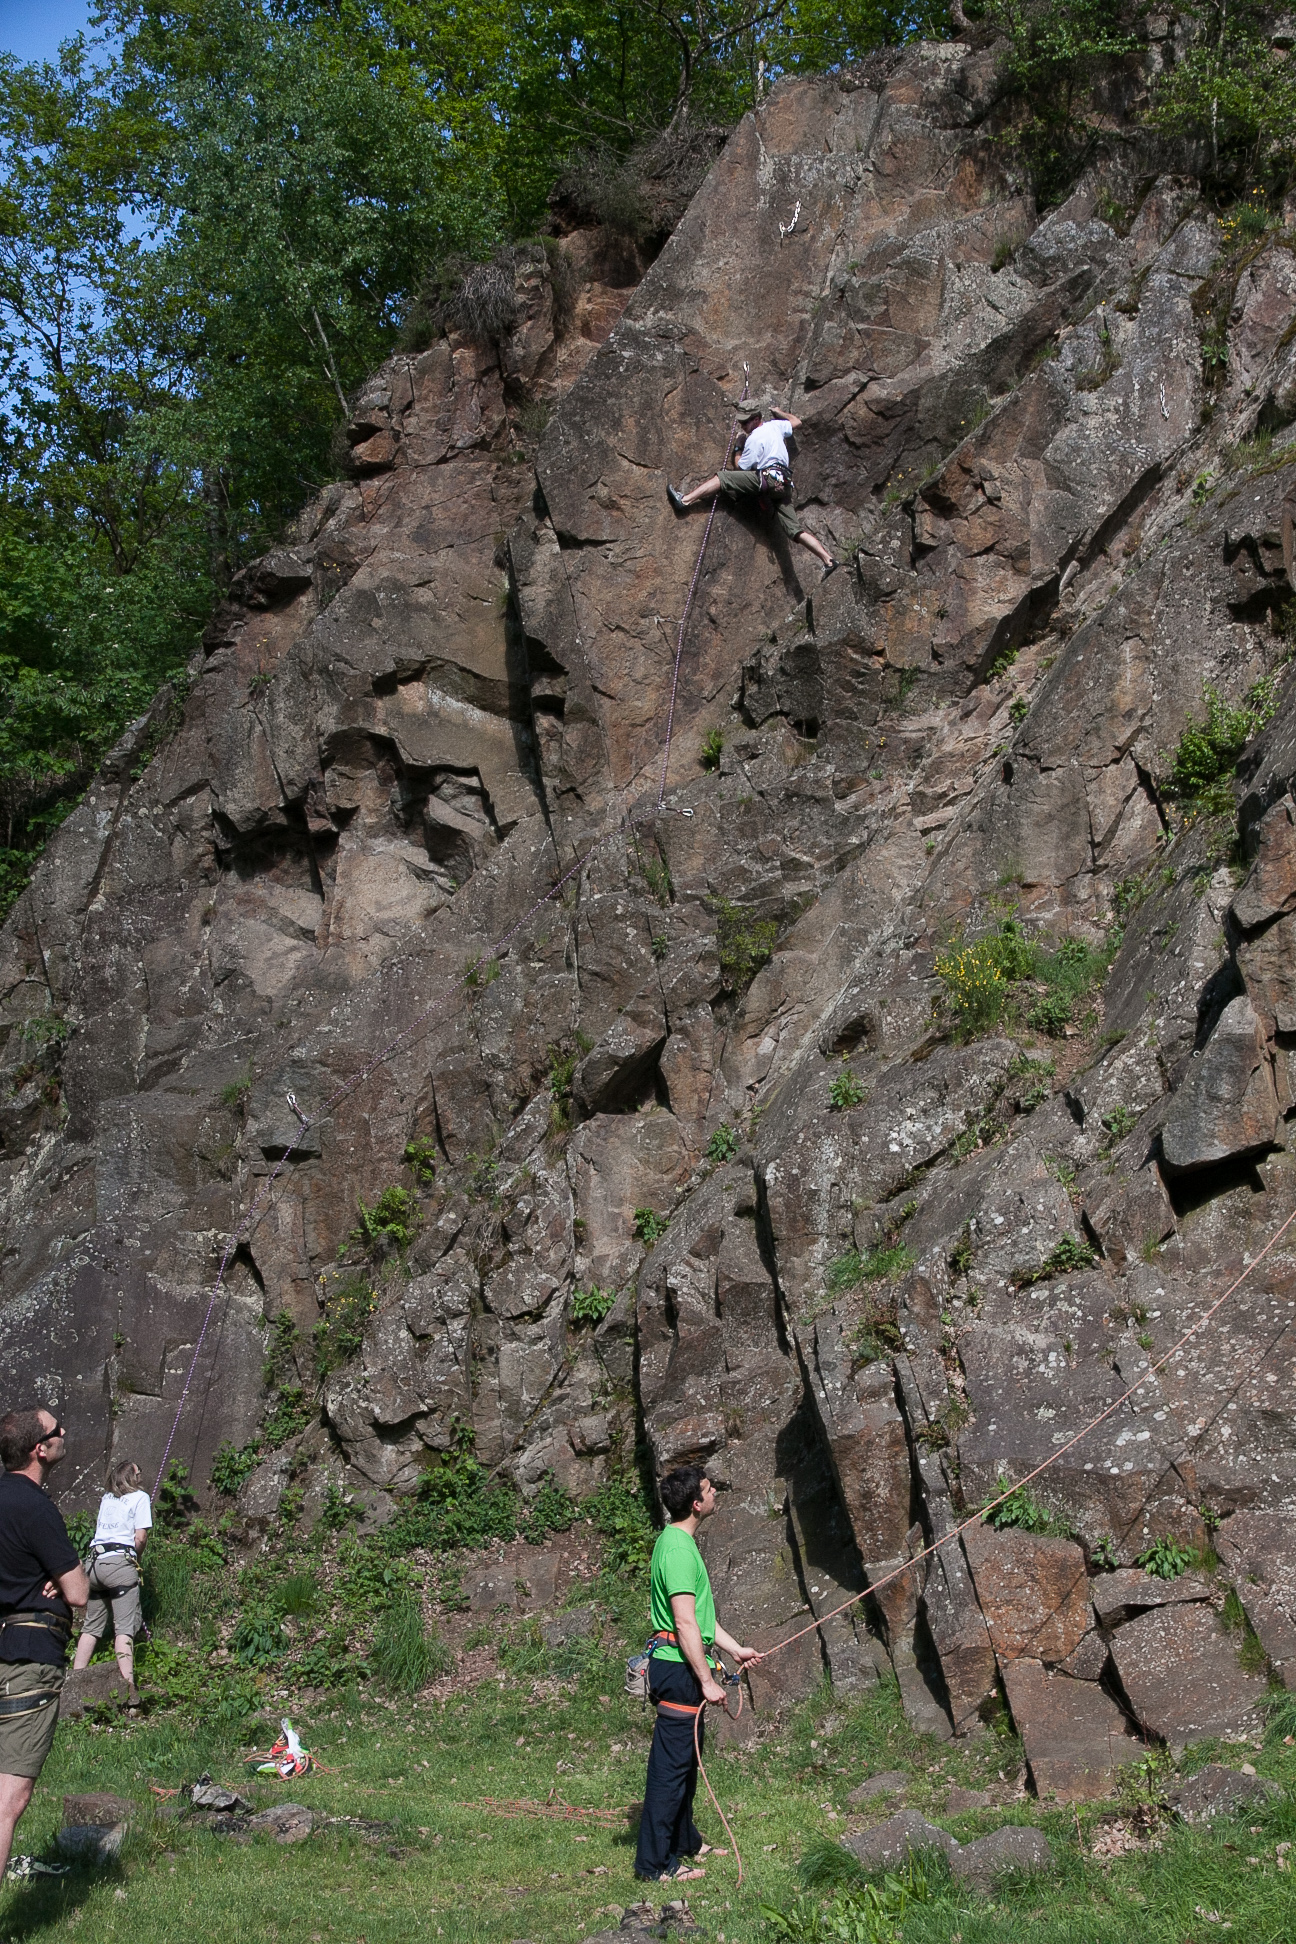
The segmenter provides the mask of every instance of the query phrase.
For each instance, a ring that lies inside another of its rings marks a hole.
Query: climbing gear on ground
[[[278,1774],[281,1779],[288,1780],[305,1774],[315,1766],[311,1753],[304,1748],[287,1718],[281,1718],[281,1736],[266,1754],[253,1752],[246,1760],[260,1774]]]
[[[685,504],[683,498],[678,489],[668,482],[666,489],[668,500],[674,512],[678,516],[684,515],[690,510]]]
[[[5,1881],[23,1881],[42,1876],[59,1877],[69,1873],[71,1865],[53,1866],[27,1854],[19,1854],[10,1857],[5,1873]]]

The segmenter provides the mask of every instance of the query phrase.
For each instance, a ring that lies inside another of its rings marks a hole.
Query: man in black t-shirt
[[[29,1802],[53,1739],[74,1607],[83,1608],[88,1596],[87,1578],[61,1516],[44,1489],[48,1474],[65,1454],[64,1429],[50,1410],[40,1408],[10,1413],[0,1421],[0,1459],[6,1468],[0,1479],[0,1878],[7,1866],[15,1826]]]

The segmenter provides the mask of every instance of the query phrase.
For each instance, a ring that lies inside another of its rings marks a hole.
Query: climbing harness
[[[34,1628],[51,1633],[60,1644],[66,1645],[71,1637],[71,1620],[47,1610],[16,1610],[0,1615],[0,1635],[9,1628],[28,1630]]]
[[[769,496],[775,499],[781,499],[792,494],[794,490],[794,481],[789,467],[774,459],[759,469],[759,480],[762,496]]]
[[[20,1717],[58,1705],[60,1697],[58,1693],[50,1693],[0,1697],[0,1718],[9,1718]]]

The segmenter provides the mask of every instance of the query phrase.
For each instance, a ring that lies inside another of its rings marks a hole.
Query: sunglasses
[[[65,1435],[64,1427],[58,1422],[50,1432],[44,1434],[40,1440],[38,1440],[38,1444],[43,1444]]]

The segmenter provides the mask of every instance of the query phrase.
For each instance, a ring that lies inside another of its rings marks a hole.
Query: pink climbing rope
[[[668,711],[657,808],[661,810],[664,805],[681,659],[687,625],[708,546],[718,501],[718,493],[712,501],[678,630]],[[744,362],[744,382],[730,427],[725,453],[726,461],[731,454],[742,405],[747,397],[750,377],[749,368]]]
[[[162,1482],[195,1377],[200,1357],[230,1264],[239,1245],[268,1203],[276,1184],[308,1131],[332,1117],[337,1106],[375,1071],[406,1046],[419,1031],[448,1009],[475,978],[476,967],[471,967],[440,997],[430,1002],[387,1045],[373,1055],[326,1098],[318,1112],[310,1117],[298,1111],[299,1129],[274,1166],[263,1187],[228,1238],[189,1364],[155,1481],[154,1498]],[[588,863],[603,848],[640,824],[655,821],[659,814],[682,814],[660,807],[624,821],[589,847],[488,951],[487,959],[498,959],[516,937]]]

